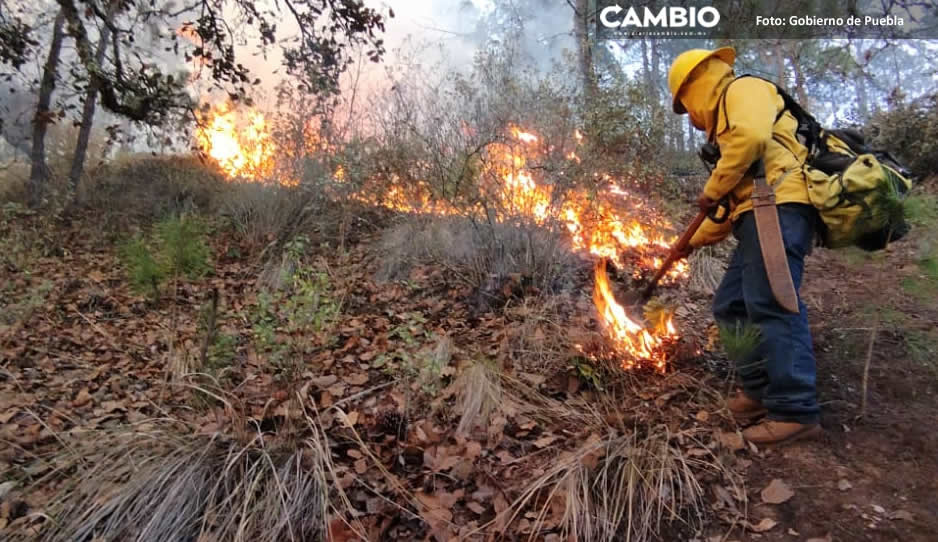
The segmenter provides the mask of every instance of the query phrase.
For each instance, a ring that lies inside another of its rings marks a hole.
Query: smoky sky
[[[572,37],[573,11],[567,2],[560,0],[384,0],[368,2],[375,7],[387,6],[394,10],[396,17],[388,21],[385,37],[390,52],[405,42],[427,42],[439,44],[436,52],[453,70],[470,63],[474,54],[485,47],[512,39],[518,44],[522,58],[538,69],[548,69],[553,62],[563,62],[563,50],[572,48],[575,42]],[[393,52],[386,61],[395,62]]]

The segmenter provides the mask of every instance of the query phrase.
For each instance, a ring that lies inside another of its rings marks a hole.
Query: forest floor
[[[330,521],[331,539],[399,540],[504,538],[557,540],[572,498],[553,502],[536,483],[558,482],[551,467],[573,457],[595,467],[597,455],[576,455],[585,443],[634,435],[638,442],[663,427],[668,436],[663,447],[696,475],[700,491],[679,507],[697,510],[698,522],[661,522],[658,540],[802,540],[885,541],[934,540],[938,527],[938,389],[938,263],[922,251],[922,239],[935,228],[938,210],[889,250],[886,262],[854,251],[816,251],[808,260],[803,296],[809,308],[817,357],[824,432],[820,439],[769,450],[744,445],[721,400],[732,389],[722,355],[708,343],[709,294],[671,287],[683,340],[667,374],[641,371],[611,375],[597,371],[569,348],[600,337],[592,306],[589,262],[577,275],[578,287],[549,296],[518,283],[501,284],[499,305],[481,307],[460,277],[437,265],[416,266],[404,281],[378,281],[387,256],[380,248],[381,231],[362,227],[342,249],[310,246],[303,260],[329,282],[328,293],[340,309],[326,337],[305,337],[300,363],[292,364],[256,344],[264,301],[258,285],[268,271],[224,228],[211,235],[214,270],[203,278],[183,281],[156,300],[132,290],[113,239],[96,232],[94,215],[48,224],[33,215],[9,214],[3,222],[0,286],[0,530],[35,538],[47,530],[55,496],[81,471],[59,468],[62,451],[122,427],[170,418],[184,421],[192,435],[210,435],[249,425],[261,434],[288,433],[315,407],[331,453],[334,482],[343,492],[351,525]],[[477,374],[498,393],[496,408],[473,408],[465,374]],[[217,329],[209,343],[203,319],[213,291],[218,291]],[[861,418],[863,372],[875,327],[865,415]],[[485,376],[471,367],[495,367],[498,383]],[[208,381],[227,399],[212,398]],[[297,332],[274,325],[278,337]],[[209,376],[200,380],[182,375],[197,371]]]

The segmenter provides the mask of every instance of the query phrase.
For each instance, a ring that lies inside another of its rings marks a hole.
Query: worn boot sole
[[[750,441],[757,445],[772,447],[786,444],[820,435],[822,431],[821,425],[814,425],[805,428],[782,439],[774,441],[768,441],[762,442],[754,441]]]

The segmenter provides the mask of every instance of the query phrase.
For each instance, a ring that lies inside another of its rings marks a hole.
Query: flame
[[[263,181],[269,179],[274,171],[277,147],[273,140],[272,131],[264,115],[257,111],[250,111],[245,115],[241,115],[226,104],[221,104],[214,108],[200,120],[200,124],[196,132],[196,137],[201,149],[216,162],[229,178],[238,178],[253,181]]]
[[[650,330],[629,317],[624,307],[617,302],[611,290],[606,270],[606,258],[601,258],[594,264],[594,281],[593,300],[604,326],[617,350],[628,352],[631,356],[623,359],[622,366],[626,369],[633,369],[638,362],[651,362],[657,370],[662,371],[666,368],[666,358],[663,348],[667,341],[677,339],[678,335],[670,315],[660,324]]]
[[[664,370],[667,359],[667,346],[679,336],[670,318],[656,325],[647,325],[615,300],[606,271],[607,261],[620,270],[632,268],[637,278],[661,266],[663,258],[674,239],[663,234],[671,226],[654,212],[643,198],[633,195],[607,175],[596,175],[602,187],[597,195],[578,188],[561,192],[554,185],[538,182],[540,172],[527,164],[549,151],[537,135],[516,126],[509,126],[510,140],[487,145],[477,175],[487,202],[485,209],[436,197],[429,184],[419,180],[391,178],[389,188],[382,190],[363,188],[350,196],[363,203],[403,212],[442,215],[463,215],[469,212],[486,213],[500,222],[521,217],[540,225],[559,222],[568,232],[573,250],[595,259],[593,299],[604,330],[618,354],[622,367],[628,369],[641,365]],[[262,113],[252,112],[241,117],[225,105],[212,109],[197,134],[201,147],[230,177],[266,182],[274,171],[274,155],[290,153],[287,149],[279,150],[273,140],[270,127]],[[673,281],[688,276],[687,263],[682,261],[672,268],[664,279]],[[306,134],[308,150],[331,151],[315,134]],[[337,183],[345,183],[349,174],[339,165],[332,176]],[[570,163],[580,163],[580,158],[574,150],[565,155]],[[581,145],[585,138],[578,130],[573,135],[576,145]]]
[[[519,140],[525,143],[536,143],[538,140],[537,136],[531,133],[523,131],[517,127],[513,127],[512,130],[513,135]]]

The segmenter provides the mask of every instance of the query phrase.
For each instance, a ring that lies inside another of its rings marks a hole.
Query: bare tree
[[[82,116],[78,135],[69,175],[69,189],[75,195],[81,177],[92,131],[98,93],[98,86],[92,80],[88,85],[83,105]],[[100,66],[104,60],[111,32],[110,26],[113,22],[114,15],[120,3],[116,0],[111,0],[108,7],[106,23],[101,28],[95,54],[95,64]]]
[[[50,108],[52,96],[55,89],[59,61],[64,35],[63,29],[65,21],[65,14],[60,10],[54,21],[52,38],[43,71],[39,91],[39,97],[33,124],[30,177],[28,186],[29,204],[34,207],[41,201],[43,186],[49,174],[45,158],[45,136],[48,126],[53,120],[53,114]]]
[[[589,24],[591,17],[590,4],[589,0],[577,0],[573,7],[574,29],[577,45],[579,69],[583,83],[584,92],[587,100],[593,100],[598,94],[598,84],[594,68],[591,42],[589,32]]]

